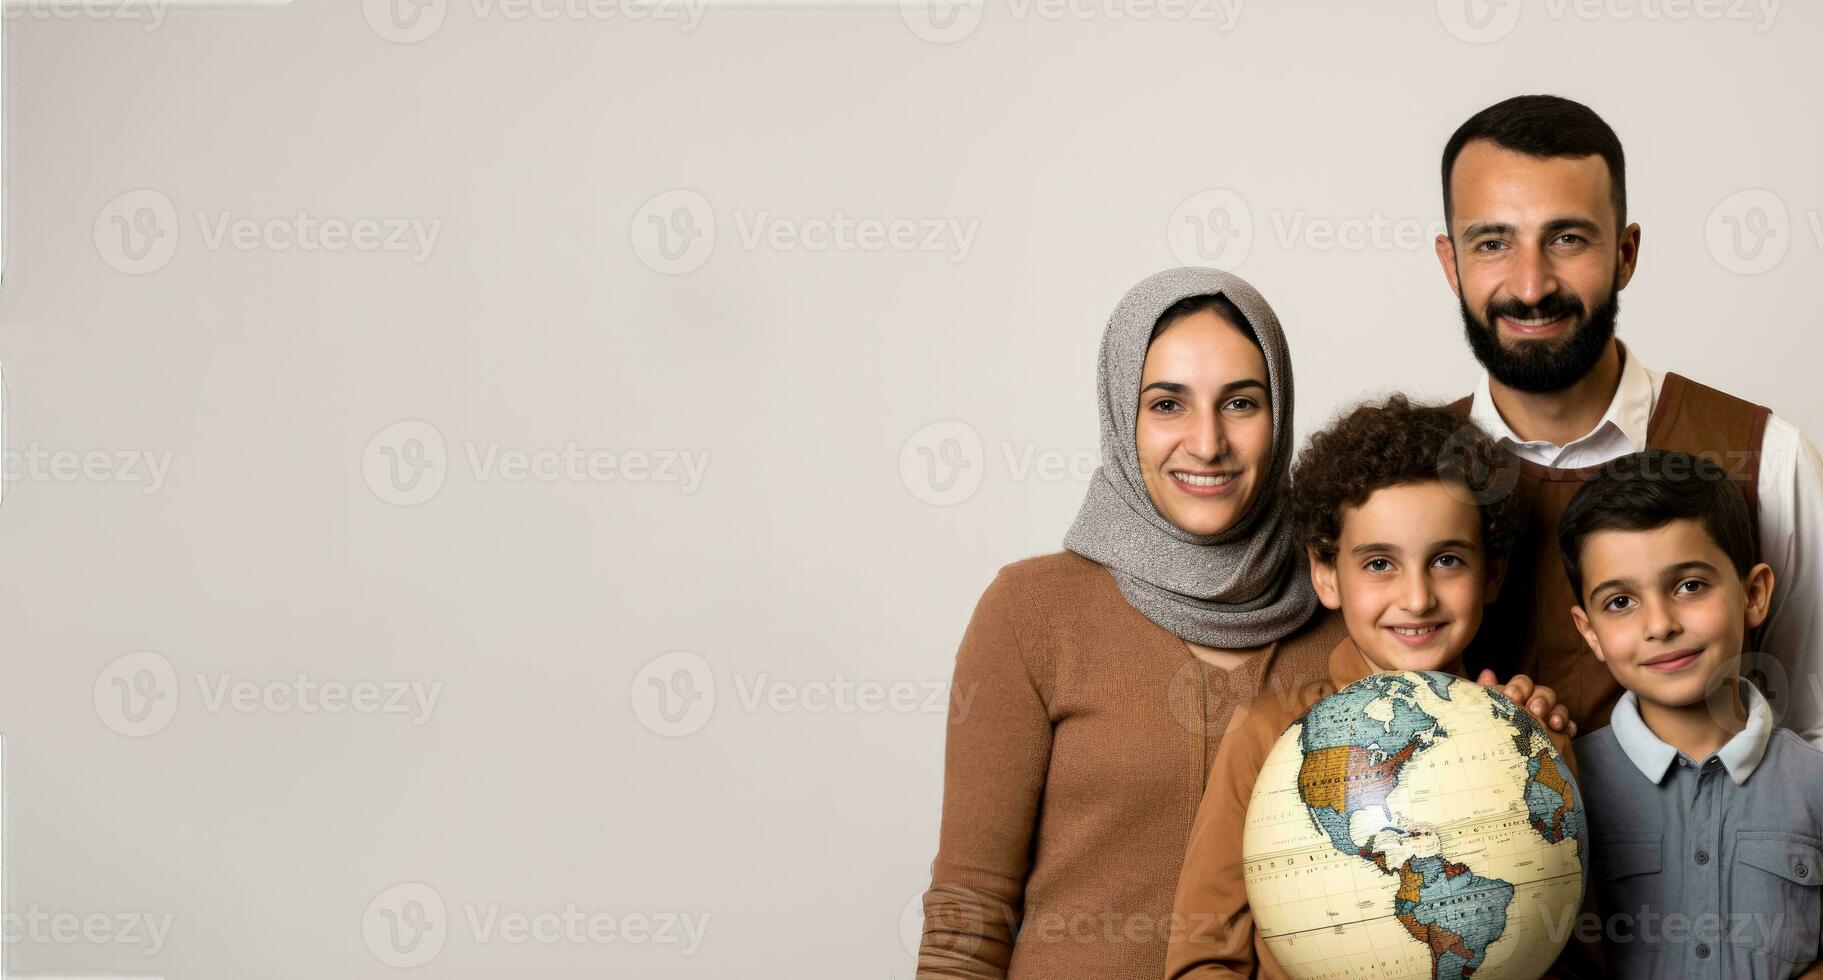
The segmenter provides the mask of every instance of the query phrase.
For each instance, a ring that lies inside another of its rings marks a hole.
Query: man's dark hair
[[[1552,95],[1526,95],[1510,98],[1481,110],[1461,125],[1444,147],[1441,171],[1446,223],[1453,219],[1451,177],[1458,155],[1472,141],[1486,139],[1500,147],[1539,158],[1599,156],[1605,161],[1610,176],[1618,229],[1627,227],[1624,152],[1618,136],[1598,114],[1579,102]]]
[[[1697,521],[1728,557],[1743,580],[1758,560],[1755,524],[1742,489],[1712,460],[1675,451],[1648,450],[1619,458],[1603,466],[1600,472],[1576,491],[1559,520],[1558,538],[1563,564],[1579,606],[1583,605],[1582,548],[1587,538],[1600,530],[1651,531],[1683,518]]]
[[[1506,558],[1525,521],[1525,501],[1510,483],[1500,489],[1499,474],[1510,464],[1502,449],[1474,422],[1458,416],[1445,405],[1412,404],[1404,394],[1393,394],[1382,404],[1362,403],[1312,436],[1294,465],[1289,500],[1300,547],[1312,550],[1325,564],[1335,564],[1344,508],[1362,506],[1375,491],[1387,487],[1438,481],[1463,488],[1464,499],[1473,499],[1480,509],[1482,546],[1489,561]]]

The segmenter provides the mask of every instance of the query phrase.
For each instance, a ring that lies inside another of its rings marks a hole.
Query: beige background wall
[[[1823,261],[1816,8],[1665,1],[1459,3],[1026,1],[932,19],[924,8],[515,6],[505,0],[447,0],[397,15],[379,2],[301,0],[285,10],[13,16],[7,26],[9,264],[0,294],[0,360],[7,374],[7,498],[0,508],[0,728],[7,734],[7,919],[15,974],[129,972],[205,978],[417,975],[905,978],[938,823],[944,685],[972,602],[1000,564],[1058,547],[1094,459],[1093,356],[1105,314],[1134,280],[1197,255],[1248,275],[1278,307],[1298,359],[1300,436],[1370,388],[1455,396],[1475,375],[1425,227],[1440,217],[1435,157],[1460,119],[1504,95],[1546,89],[1590,101],[1626,140],[1644,251],[1620,330],[1647,362],[1756,398],[1816,434],[1816,285]],[[844,218],[849,244],[814,248]]]

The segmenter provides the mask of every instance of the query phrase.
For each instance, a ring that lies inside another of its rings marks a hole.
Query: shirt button
[[[1695,950],[1696,954],[1699,959],[1706,959],[1710,954],[1710,947],[1705,943],[1699,943]]]
[[[1700,865],[1708,864],[1709,859],[1709,853],[1705,850],[1698,850],[1695,854],[1695,860]]]
[[[1806,864],[1800,862],[1795,865],[1795,870],[1799,878],[1804,878],[1808,876],[1809,870]]]

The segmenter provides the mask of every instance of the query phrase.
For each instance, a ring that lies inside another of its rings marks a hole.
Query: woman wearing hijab
[[[980,599],[959,650],[952,689],[970,693],[969,712],[953,718],[948,732],[941,836],[929,891],[918,978],[1013,978],[1017,980],[1155,980],[1163,975],[1174,888],[1210,764],[1233,710],[1264,691],[1290,690],[1324,675],[1328,654],[1345,633],[1339,614],[1320,609],[1287,522],[1284,498],[1292,447],[1293,391],[1290,355],[1275,314],[1250,284],[1214,269],[1182,268],[1150,276],[1124,296],[1107,324],[1098,369],[1101,462],[1061,552],[1005,566]]]

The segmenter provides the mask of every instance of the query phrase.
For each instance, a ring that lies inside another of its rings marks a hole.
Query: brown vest
[[[1584,734],[1605,726],[1622,691],[1603,664],[1593,657],[1568,612],[1574,599],[1557,544],[1558,520],[1577,488],[1603,468],[1558,469],[1514,458],[1520,469],[1517,491],[1529,495],[1530,522],[1515,545],[1498,600],[1488,608],[1481,630],[1464,657],[1470,678],[1490,666],[1502,681],[1521,672],[1556,690],[1560,700]],[[1647,427],[1647,447],[1704,456],[1723,468],[1742,490],[1757,524],[1760,448],[1770,410],[1669,372]],[[1449,405],[1460,417],[1468,418],[1472,397],[1465,397]],[[1758,637],[1748,636],[1750,650]]]

